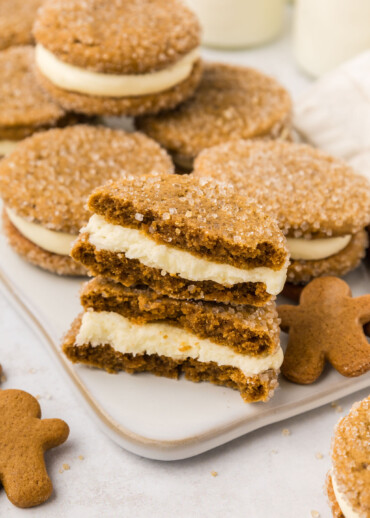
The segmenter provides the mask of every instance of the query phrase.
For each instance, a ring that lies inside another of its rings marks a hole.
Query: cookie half
[[[110,180],[116,180],[126,175],[139,175],[155,171],[166,173],[173,173],[173,165],[168,155],[154,141],[139,133],[127,133],[121,130],[81,125],[77,125],[68,128],[51,130],[38,133],[20,143],[10,156],[3,159],[0,164],[0,193],[5,205],[4,230],[12,247],[21,255],[30,262],[55,273],[77,275],[87,271],[79,264],[76,264],[69,255],[72,242],[76,239],[80,228],[87,223],[89,215],[85,205],[90,192],[95,188]]]
[[[185,170],[191,170],[195,157],[204,149],[230,140],[256,138],[274,139],[278,138],[289,139],[291,135],[291,101],[288,92],[275,80],[254,69],[223,64],[207,63],[205,67],[201,82],[193,97],[173,111],[165,112],[155,116],[147,116],[136,119],[136,126],[162,144],[170,153],[179,167]]]
[[[51,0],[40,9],[34,28],[36,42],[36,62],[37,76],[41,84],[63,107],[87,114],[102,115],[137,115],[172,108],[190,96],[200,81],[201,65],[198,48],[200,44],[200,28],[196,16],[179,0],[133,0],[89,0],[82,2],[78,0]]]
[[[30,46],[18,46],[0,52],[0,156],[6,155],[13,151],[20,140],[36,132],[56,126],[64,126],[78,122],[82,118],[72,114],[68,114],[45,93],[38,85],[32,73],[34,54],[34,48]]]
[[[355,403],[347,416],[340,420],[336,428],[332,446],[332,469],[327,478],[327,493],[334,518],[342,518],[353,517],[358,518],[370,516],[370,472],[369,468],[370,456],[370,396],[361,402]]]
[[[32,28],[37,11],[44,1],[45,0],[0,0],[0,51],[9,47],[21,45],[27,45],[33,43]]]
[[[286,236],[291,258],[287,280],[294,284],[305,284],[315,277],[326,275],[340,276],[345,274],[356,267],[364,256],[368,240],[365,229],[370,220],[370,185],[366,179],[358,175],[345,163],[306,145],[277,141],[268,142],[239,140],[208,149],[201,153],[195,162],[194,173],[196,177],[211,176],[219,180],[231,182],[239,193],[255,198],[268,213],[276,215],[281,229]]]
[[[63,349],[70,361],[83,363],[114,372],[123,369],[131,373],[149,371],[157,375],[176,378],[181,374],[193,381],[208,381],[239,390],[244,400],[248,402],[265,401],[271,397],[277,385],[277,376],[283,357],[279,342],[279,330],[278,319],[274,302],[267,303],[264,307],[238,306],[233,307],[215,303],[173,299],[160,295],[148,288],[130,288],[101,277],[97,277],[85,285],[81,294],[81,302],[85,311],[74,323],[63,344]]]
[[[198,179],[188,176],[146,175],[140,178],[127,178],[95,190],[89,198],[88,206],[93,213],[88,224],[83,229],[71,252],[75,260],[79,261],[95,275],[105,275],[127,286],[146,285],[161,294],[180,299],[201,299],[230,303],[262,305],[280,292],[285,282],[287,265],[287,252],[284,237],[273,220],[259,210],[256,205],[237,195],[231,186],[206,179]]]

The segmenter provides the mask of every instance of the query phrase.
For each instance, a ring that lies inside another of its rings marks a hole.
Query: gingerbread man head
[[[46,470],[44,459],[44,452],[49,449],[62,444],[67,438],[69,434],[68,424],[59,419],[49,419],[41,420],[41,410],[38,402],[32,395],[20,390],[0,390],[0,480],[10,501],[18,507],[31,507],[42,503],[48,499],[52,492],[52,484]]]
[[[282,372],[286,378],[297,383],[306,384],[314,382],[322,372],[326,361],[332,364],[335,369],[344,376],[358,376],[370,370],[370,345],[367,341],[363,328],[364,324],[370,321],[370,294],[352,299],[350,287],[341,279],[334,277],[322,277],[312,281],[302,290],[299,306],[283,305],[278,307],[282,331],[289,331],[289,340],[282,367]]]

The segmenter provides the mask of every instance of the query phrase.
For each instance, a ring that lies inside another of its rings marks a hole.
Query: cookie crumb
[[[278,450],[274,449],[272,450],[271,451],[272,454],[277,454],[278,452]]]
[[[214,471],[211,471],[211,475],[214,477],[217,477],[218,476],[218,472]]]
[[[311,513],[312,518],[320,518],[320,513],[316,510],[312,510]]]
[[[60,472],[62,474],[64,471],[61,467],[59,470],[59,474]]]
[[[286,428],[282,430],[282,435],[287,436],[291,435],[291,431],[287,428]]]
[[[342,407],[338,405],[335,410],[337,412],[335,413],[339,413],[343,412],[343,408]]]
[[[30,368],[28,372],[32,374],[36,372],[36,369],[32,368]]]
[[[324,455],[320,452],[317,452],[315,455],[316,459],[323,459]]]
[[[46,398],[44,399],[51,400],[52,398],[52,396],[51,395],[47,393],[44,397]]]
[[[40,394],[36,394],[35,398],[38,400],[42,399],[41,398],[41,395]]]
[[[63,466],[62,465],[64,471],[69,470],[70,470],[70,465],[66,463],[64,463]]]
[[[78,459],[82,461],[82,459],[83,461],[85,457],[82,455],[80,455],[79,454]]]

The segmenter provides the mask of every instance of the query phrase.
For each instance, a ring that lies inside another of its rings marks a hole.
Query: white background
[[[1,388],[19,388],[39,396],[44,418],[61,417],[69,424],[71,431],[68,441],[60,447],[46,454],[47,467],[55,488],[52,498],[42,506],[27,510],[18,510],[9,503],[4,492],[0,488],[0,518],[26,517],[32,518],[165,517],[303,518],[312,516],[311,511],[317,510],[322,518],[331,516],[324,490],[325,478],[330,465],[330,443],[335,424],[349,409],[352,403],[367,396],[369,391],[363,391],[339,401],[341,412],[329,405],[295,418],[264,428],[210,452],[191,459],[167,463],[140,458],[121,449],[102,434],[75,399],[71,387],[55,368],[55,364],[40,341],[28,328],[4,298],[0,295],[0,357],[7,379]],[[276,44],[248,52],[219,53],[208,51],[204,53],[207,58],[255,66],[278,78],[296,96],[308,83],[307,79],[298,73],[294,66],[288,35]],[[70,469],[60,474],[63,464],[69,464]],[[283,435],[282,429],[289,429],[290,435]],[[211,472],[217,472],[217,477],[212,476]]]

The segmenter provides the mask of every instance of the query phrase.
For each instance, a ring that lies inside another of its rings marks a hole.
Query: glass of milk
[[[240,48],[263,44],[275,38],[281,31],[286,0],[187,0],[188,5],[199,17],[203,30],[203,45],[221,48]]]
[[[294,46],[296,59],[301,68],[311,75],[318,77],[359,53],[370,48],[370,0],[296,0],[294,19]]]

